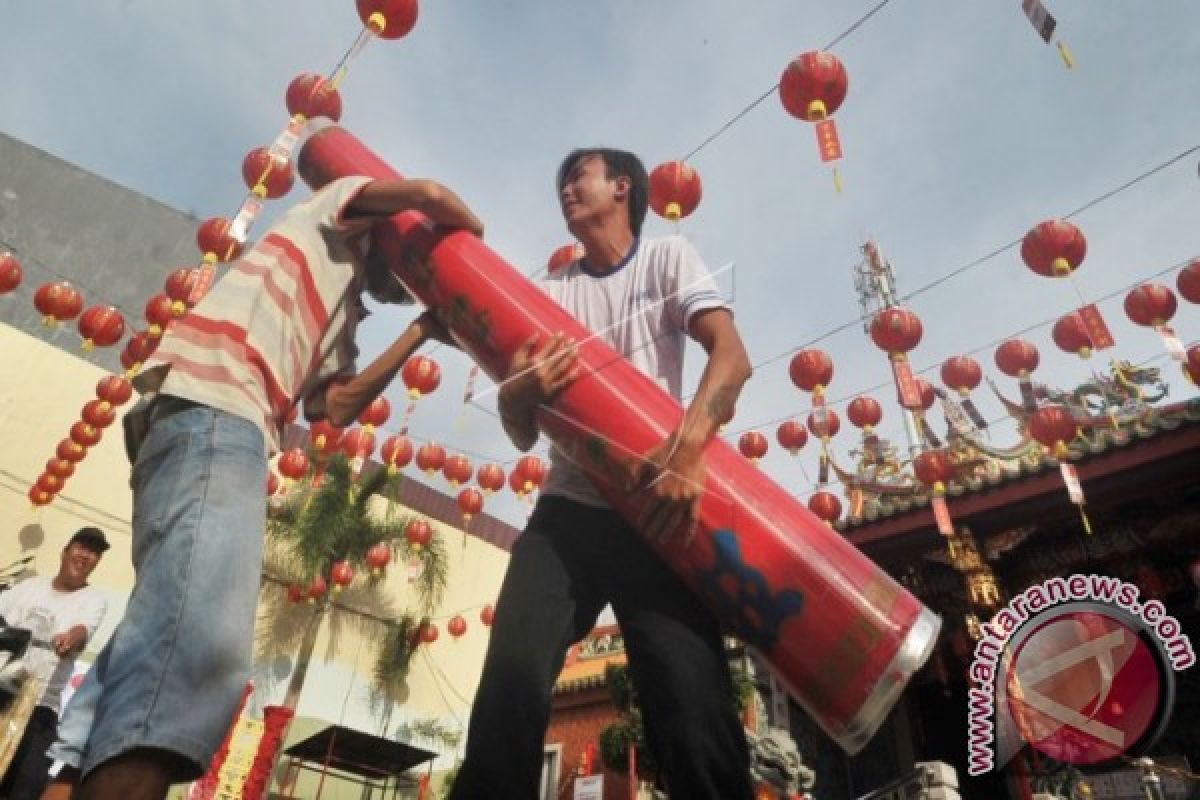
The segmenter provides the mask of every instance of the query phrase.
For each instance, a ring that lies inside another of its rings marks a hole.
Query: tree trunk
[[[327,601],[322,600],[320,605],[314,609],[312,616],[309,621],[295,658],[295,663],[284,700],[283,705],[294,712],[297,708],[313,653],[320,628],[328,607]]]

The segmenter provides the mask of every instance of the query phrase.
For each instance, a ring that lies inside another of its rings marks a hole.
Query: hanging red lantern
[[[459,493],[457,499],[458,506],[465,522],[469,523],[471,519],[482,511],[484,504],[484,499],[482,493],[473,487],[465,487]]]
[[[439,471],[446,462],[446,453],[443,447],[433,442],[428,442],[419,448],[416,454],[416,461],[417,467],[430,476]]]
[[[1176,287],[1181,297],[1191,303],[1200,303],[1200,258],[1191,262],[1181,269],[1176,280]]]
[[[480,622],[486,627],[491,627],[494,621],[494,609],[490,604],[484,606],[480,613]]]
[[[372,432],[375,427],[383,426],[389,418],[391,413],[391,404],[382,394],[370,403],[359,416],[358,421],[368,432]]]
[[[35,483],[35,485],[40,491],[55,494],[61,490],[63,486],[63,481],[53,474],[41,473]]]
[[[526,493],[524,487],[524,478],[515,468],[508,474],[508,487],[519,497],[524,498]]]
[[[822,51],[814,51],[801,54],[789,63],[781,77],[779,87],[780,98],[786,111],[794,117],[811,122],[823,120],[837,111],[845,99],[848,89],[848,75],[842,62],[833,54]]]
[[[172,302],[171,309],[173,316],[177,318],[182,317],[191,306],[191,298],[192,292],[200,273],[198,268],[182,267],[171,272],[164,283],[165,292]]]
[[[127,342],[120,356],[120,361],[123,367],[130,373],[137,371],[141,366],[156,350],[159,340],[151,337],[144,330],[134,334]]]
[[[840,499],[830,491],[820,490],[813,493],[808,502],[808,507],[811,512],[831,525],[840,518],[842,511],[842,505]]]
[[[930,382],[925,379],[920,377],[915,377],[914,382],[917,392],[918,401],[917,409],[921,411],[927,411],[931,409],[936,402],[937,398],[936,391]]]
[[[582,257],[583,253],[583,247],[577,243],[572,243],[561,246],[554,250],[547,262],[546,266],[547,274],[551,275],[562,269],[567,267]]]
[[[1029,432],[1032,437],[1053,453],[1056,459],[1063,459],[1068,453],[1067,445],[1076,438],[1078,430],[1076,421],[1068,408],[1060,405],[1047,405],[1036,410],[1029,418]]]
[[[812,348],[799,350],[793,357],[789,366],[789,375],[794,385],[800,390],[810,392],[814,395],[814,402],[818,402],[818,398],[823,395],[824,390],[832,380],[833,374],[833,363],[829,356],[822,350]]]
[[[863,429],[865,433],[870,434],[882,419],[883,411],[879,403],[872,397],[865,395],[860,395],[852,400],[847,408],[847,415],[850,422],[858,428]]]
[[[32,505],[36,507],[40,507],[48,505],[54,499],[54,494],[41,489],[35,484],[30,486],[27,495]]]
[[[1185,354],[1185,359],[1182,365],[1186,376],[1191,380],[1193,384],[1200,384],[1200,343],[1190,345]]]
[[[345,560],[341,560],[334,563],[331,568],[330,578],[333,584],[333,590],[335,594],[339,593],[352,583],[354,576],[354,572],[353,568],[349,562]]]
[[[309,436],[313,449],[319,454],[325,456],[335,452],[340,445],[345,429],[333,425],[325,417],[311,424]]]
[[[85,448],[94,446],[102,439],[102,430],[84,421],[77,421],[72,426],[69,433],[70,439],[77,444]]]
[[[112,406],[104,401],[97,399],[86,402],[81,412],[81,419],[87,424],[95,428],[104,429],[110,426],[115,420],[115,411]]]
[[[447,622],[447,630],[450,635],[457,639],[464,635],[467,629],[467,624],[464,618],[460,615],[456,615]]]
[[[242,175],[246,186],[258,197],[274,199],[284,196],[292,189],[294,182],[294,170],[290,161],[277,155],[271,153],[269,147],[257,147],[245,156],[242,166]]]
[[[439,638],[439,631],[436,625],[429,621],[425,621],[421,623],[419,631],[419,641],[425,644],[432,644]]]
[[[1124,309],[1131,321],[1141,326],[1159,328],[1167,324],[1177,311],[1177,302],[1173,291],[1165,285],[1153,283],[1144,283],[1129,291],[1124,302]]]
[[[792,455],[794,456],[807,444],[808,432],[803,423],[795,419],[791,419],[779,424],[776,433],[777,442]]]
[[[286,106],[289,114],[304,121],[324,116],[334,122],[339,121],[342,111],[342,102],[339,91],[331,82],[321,75],[313,73],[304,73],[295,77],[288,85],[285,97]]]
[[[892,356],[905,354],[915,348],[921,340],[923,333],[923,326],[918,316],[910,310],[899,306],[882,309],[872,318],[869,331],[872,341],[882,350]]]
[[[242,254],[243,244],[231,234],[232,226],[230,219],[215,216],[204,221],[198,228],[196,241],[206,263],[227,262],[237,259]]]
[[[118,309],[112,306],[96,305],[83,312],[78,322],[78,329],[83,341],[82,346],[85,351],[91,351],[97,346],[106,347],[114,344],[121,339],[125,331],[125,322]]]
[[[954,472],[953,464],[948,453],[944,450],[926,450],[917,455],[913,461],[914,474],[920,482],[930,488],[935,495],[943,495],[946,490],[945,484],[953,478]]]
[[[133,390],[132,384],[127,378],[117,375],[108,375],[98,381],[95,389],[97,398],[107,403],[112,407],[121,406],[131,398]]]
[[[473,472],[473,466],[469,458],[461,454],[452,454],[447,457],[442,468],[443,475],[453,488],[457,488],[461,485],[469,481]]]
[[[438,388],[441,377],[440,368],[436,362],[426,356],[416,355],[407,360],[402,369],[402,378],[412,399],[418,399],[423,395],[430,394]]]
[[[45,473],[56,477],[61,481],[65,481],[73,475],[75,471],[75,464],[70,460],[55,457],[50,459],[46,463]]]
[[[1021,248],[1021,256],[1026,265],[1035,273],[1048,277],[1064,277],[1080,266],[1086,255],[1087,247],[1086,239],[1080,230],[1073,224],[1064,220],[1049,220],[1038,224],[1027,233],[1023,240]]]
[[[840,430],[840,417],[830,408],[822,408],[813,411],[808,417],[807,422],[808,429],[824,443],[828,443],[829,439],[836,435]]]
[[[524,492],[528,494],[536,489],[540,489],[544,482],[547,472],[546,463],[536,455],[526,455],[519,458],[515,470],[521,477]]]
[[[385,440],[381,449],[381,457],[388,470],[389,475],[393,476],[410,463],[413,457],[414,450],[411,441],[404,435],[397,434],[389,437]]]
[[[756,431],[749,431],[741,435],[738,444],[738,448],[742,455],[753,463],[757,463],[768,452],[768,441],[764,435]]]
[[[307,590],[307,596],[310,602],[314,602],[325,594],[328,588],[325,579],[319,575],[314,577]]]
[[[279,477],[274,470],[268,470],[266,485],[266,493],[267,497],[274,497],[279,491],[281,484]]]
[[[173,303],[171,299],[164,291],[153,296],[147,301],[144,312],[145,317],[149,324],[147,331],[148,335],[154,338],[160,337],[169,323],[173,316]]]
[[[1085,359],[1089,358],[1092,353],[1092,344],[1090,335],[1082,316],[1076,311],[1067,314],[1059,318],[1055,323],[1052,329],[1052,339],[1059,348],[1065,352],[1076,354]]]
[[[700,203],[702,195],[702,184],[699,174],[694,168],[682,161],[671,161],[659,165],[652,170],[649,176],[649,206],[660,216],[672,222],[690,215]]]
[[[366,551],[365,558],[365,562],[375,576],[382,575],[391,559],[391,549],[387,543],[382,541],[373,545]]]
[[[10,253],[0,253],[0,295],[13,291],[19,286],[23,278],[23,271],[19,261]]]
[[[414,28],[418,14],[418,0],[356,0],[357,12],[363,24],[377,36],[384,39],[398,39],[408,34]]]
[[[405,530],[405,536],[413,550],[419,551],[423,547],[428,546],[432,540],[433,534],[432,530],[428,523],[423,519],[419,518],[414,518],[407,523]]]
[[[278,463],[278,469],[284,477],[292,481],[299,481],[307,474],[309,467],[309,459],[302,448],[297,447],[284,452],[280,457]]]
[[[940,372],[942,381],[947,387],[956,391],[964,398],[974,389],[978,387],[982,380],[982,370],[978,362],[972,357],[965,355],[949,357],[943,362]]]
[[[58,443],[55,452],[58,459],[67,461],[73,463],[77,463],[82,460],[86,455],[86,447],[69,438],[65,438]]]
[[[287,598],[290,603],[297,604],[303,602],[306,597],[306,592],[305,588],[297,584],[290,584],[287,588]]]
[[[1036,369],[1040,361],[1040,357],[1036,347],[1031,343],[1022,339],[1009,339],[998,346],[995,352],[995,363],[1002,372],[1010,377],[1019,378],[1026,377]]]
[[[83,297],[69,282],[59,281],[44,284],[35,291],[33,302],[35,307],[42,315],[42,323],[49,328],[59,323],[71,320],[79,315],[83,307]]]
[[[493,463],[488,463],[480,466],[476,473],[476,480],[485,493],[489,495],[503,488],[505,484],[506,475],[503,469],[500,465]]]
[[[350,460],[367,458],[373,453],[375,445],[375,437],[373,433],[362,427],[354,427],[344,434],[341,440],[341,447],[343,451]]]

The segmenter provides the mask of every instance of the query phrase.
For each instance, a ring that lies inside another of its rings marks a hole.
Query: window
[[[558,800],[558,784],[561,765],[562,744],[554,744],[546,746],[544,750],[542,772],[539,793],[539,800]]]

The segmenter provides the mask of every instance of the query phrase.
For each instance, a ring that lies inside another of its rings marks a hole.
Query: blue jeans
[[[262,430],[249,420],[201,405],[186,405],[160,400],[133,470],[133,560],[137,578],[125,614],[65,711],[57,741],[48,752],[50,759],[88,771],[113,758],[140,747],[173,752],[185,760],[174,780],[187,781],[202,775],[233,721],[251,666],[254,621],[260,580],[265,519],[266,452]]]

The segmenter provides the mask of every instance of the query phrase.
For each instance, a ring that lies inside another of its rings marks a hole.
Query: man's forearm
[[[515,447],[522,452],[527,452],[536,443],[539,434],[536,422],[536,407],[526,408],[515,403],[502,387],[498,395],[498,406],[503,428]]]
[[[397,340],[361,372],[344,383],[331,385],[326,391],[327,415],[331,423],[340,427],[352,423],[372,401],[381,394],[393,380],[407,359],[425,343],[424,333],[411,324]]]
[[[707,363],[697,392],[687,409],[679,429],[679,447],[701,450],[716,434],[720,427],[732,417],[737,400],[751,373],[751,367],[739,339],[728,343],[723,342],[714,347]]]

